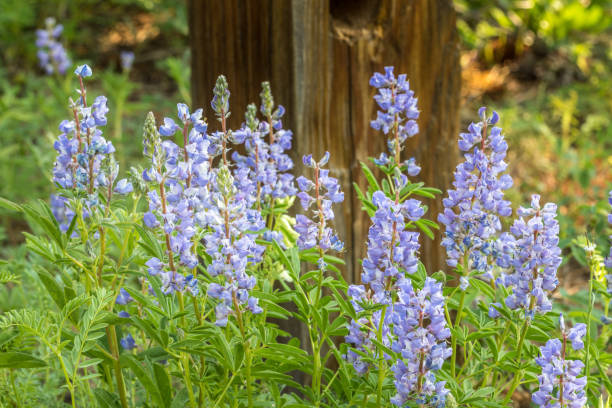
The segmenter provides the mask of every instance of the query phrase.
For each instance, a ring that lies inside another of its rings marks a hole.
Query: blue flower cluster
[[[91,76],[92,72],[88,65],[76,67],[75,73],[79,78],[81,86],[79,99],[75,102],[71,101],[71,107],[74,120],[64,120],[59,124],[60,135],[54,145],[58,155],[54,165],[53,176],[54,182],[67,189],[75,188],[85,190],[92,194],[94,189],[100,184],[106,184],[102,181],[106,176],[99,170],[103,158],[115,151],[114,145],[103,137],[101,127],[105,126],[107,122],[106,114],[108,113],[107,98],[102,95],[97,97],[91,106],[87,106],[86,91],[83,85],[83,78]]]
[[[202,113],[201,108],[190,114],[188,106],[178,103],[177,108],[179,118],[183,124],[184,147],[180,147],[170,139],[162,141],[160,136],[171,137],[181,128],[170,118],[164,118],[164,125],[157,130],[155,126],[155,118],[151,112],[146,118],[144,131],[144,154],[151,159],[151,166],[143,172],[143,180],[152,185],[147,194],[149,209],[143,218],[145,225],[152,229],[161,230],[165,238],[166,249],[168,258],[167,263],[157,258],[151,258],[147,263],[151,276],[160,275],[163,292],[167,294],[186,290],[195,296],[199,290],[196,278],[191,274],[184,275],[178,271],[177,265],[191,270],[197,266],[198,260],[193,251],[193,242],[196,236],[196,211],[199,210],[201,190],[206,189],[209,181],[209,165],[207,151],[208,143],[204,135],[207,128],[206,123],[201,119]]]
[[[60,37],[63,31],[63,25],[56,23],[55,19],[50,17],[45,20],[46,29],[38,29],[36,32],[36,45],[38,49],[37,55],[40,65],[45,71],[49,75],[55,72],[64,75],[71,65],[71,61],[65,49],[60,41]]]
[[[579,377],[584,367],[584,362],[577,360],[566,360],[567,342],[569,340],[573,349],[578,350],[582,349],[584,345],[582,340],[586,333],[586,324],[576,324],[573,328],[566,330],[562,315],[560,321],[562,336],[562,341],[555,339],[548,340],[540,349],[541,356],[536,358],[536,363],[542,368],[542,374],[538,376],[539,388],[532,396],[532,401],[539,406],[545,408],[583,408],[587,401],[586,394],[584,390],[587,382],[586,377]]]
[[[414,289],[410,280],[402,278],[398,283],[398,300],[394,305],[393,312],[391,316],[393,323],[393,331],[396,337],[392,345],[392,350],[401,355],[402,359],[397,361],[392,368],[395,375],[395,386],[398,393],[392,398],[391,402],[398,406],[403,407],[406,401],[413,400],[418,403],[440,408],[445,406],[446,397],[449,391],[445,386],[445,381],[436,381],[434,371],[441,369],[444,362],[453,353],[446,343],[451,334],[446,322],[444,311],[445,299],[442,293],[442,284],[431,278],[426,278],[423,289],[419,290]]]
[[[123,72],[129,72],[132,68],[135,57],[134,52],[130,51],[122,51],[120,54],[120,65]]]
[[[413,199],[407,200],[402,203],[396,203],[385,195],[382,191],[376,191],[371,198],[377,210],[372,219],[373,223],[368,232],[367,256],[363,261],[363,271],[361,275],[361,280],[364,285],[350,285],[348,292],[352,304],[356,312],[360,314],[363,310],[362,304],[391,306],[393,302],[394,294],[397,290],[397,282],[405,277],[405,273],[412,274],[417,270],[418,264],[417,254],[420,247],[418,232],[409,231],[406,227],[409,222],[419,220],[424,214],[424,209],[419,201]],[[369,351],[371,344],[371,338],[376,338],[376,331],[381,328],[382,308],[373,313],[371,321],[364,317],[350,323],[350,334],[346,337],[346,341],[361,351]],[[349,350],[347,358],[359,373],[364,373],[368,367],[354,351]],[[387,314],[382,324],[383,342],[389,346],[388,332],[390,332],[391,316]],[[369,290],[364,287],[368,284]]]
[[[208,295],[221,301],[216,307],[216,325],[225,326],[229,315],[236,313],[242,313],[242,307],[246,306],[253,314],[261,313],[257,298],[250,296],[249,292],[256,285],[256,278],[247,273],[247,265],[261,262],[264,247],[255,243],[255,235],[251,232],[262,230],[264,225],[260,212],[247,206],[248,200],[241,198],[237,195],[236,181],[226,166],[222,166],[216,173],[213,201],[215,205],[211,207],[213,221],[209,224],[212,232],[205,236],[206,250],[212,259],[208,269],[209,274],[214,277],[223,277],[224,284],[211,283],[208,288]]]
[[[60,188],[67,189],[85,191],[88,196],[83,216],[87,217],[91,207],[100,206],[96,192],[99,187],[105,188],[108,199],[113,191],[123,195],[131,192],[133,188],[130,182],[124,179],[120,180],[115,184],[119,170],[118,165],[113,156],[115,149],[112,143],[104,138],[101,128],[107,124],[106,116],[109,110],[107,106],[107,98],[102,95],[96,97],[92,105],[88,106],[83,79],[92,75],[91,68],[85,64],[76,68],[75,73],[79,79],[80,84],[79,97],[76,102],[70,100],[70,105],[73,115],[73,120],[63,120],[59,126],[60,134],[54,145],[57,154],[53,170],[53,180]],[[68,200],[60,195],[53,195],[51,201],[51,207],[63,231],[67,230],[74,213],[68,206]]]
[[[481,108],[478,113],[483,120],[469,125],[467,133],[461,133],[458,145],[461,151],[466,152],[464,156],[465,160],[457,166],[454,174],[453,189],[448,189],[448,197],[443,200],[444,212],[438,215],[438,219],[446,228],[442,244],[446,248],[448,265],[455,268],[459,262],[467,263],[468,269],[480,272],[485,279],[492,279],[492,263],[489,258],[494,257],[496,252],[494,242],[501,230],[500,217],[512,215],[512,211],[509,201],[504,200],[504,191],[512,186],[512,177],[508,174],[503,174],[508,165],[504,162],[507,150],[507,145],[502,134],[502,129],[496,126],[490,127],[498,122],[499,118],[496,112],[487,118],[485,108]]]
[[[380,90],[375,98],[381,108],[371,126],[386,133],[391,132],[389,147],[394,162],[384,153],[374,162],[380,166],[395,165],[397,171],[393,178],[395,199],[390,198],[382,191],[375,191],[370,198],[376,208],[368,234],[367,255],[363,261],[362,284],[349,286],[348,294],[359,319],[351,321],[348,334],[345,339],[356,351],[350,349],[345,356],[359,374],[364,374],[369,368],[360,353],[371,354],[374,350],[374,339],[382,342],[401,357],[392,365],[397,393],[391,402],[402,407],[408,399],[420,402],[428,401],[436,406],[444,406],[447,391],[444,382],[436,382],[433,371],[438,370],[451,353],[444,340],[451,335],[444,316],[444,300],[440,284],[428,277],[422,290],[414,290],[411,281],[405,277],[418,270],[419,233],[408,229],[425,214],[425,209],[419,201],[414,199],[400,200],[400,191],[409,183],[404,171],[410,176],[418,175],[420,168],[412,158],[403,163],[399,163],[399,154],[406,139],[417,133],[418,129],[415,120],[418,116],[416,100],[408,87],[405,74],[395,79],[392,67],[387,67],[385,75],[376,72],[369,83]],[[384,354],[384,359],[391,359],[390,355]]]
[[[519,208],[518,213],[519,217],[510,228],[510,233],[501,234],[500,241],[504,250],[500,257],[502,266],[511,267],[513,272],[505,274],[497,280],[505,286],[512,288],[512,292],[506,299],[505,304],[512,309],[522,308],[526,310],[527,316],[531,316],[535,313],[545,313],[553,309],[547,294],[556,288],[559,283],[556,274],[562,260],[559,245],[559,225],[556,219],[556,204],[548,203],[540,207],[540,195],[533,195],[530,208]]]
[[[295,231],[299,234],[297,242],[299,249],[303,250],[317,247],[324,251],[331,249],[337,251],[343,251],[343,243],[327,223],[335,217],[332,207],[333,203],[341,203],[344,199],[344,193],[340,191],[340,187],[337,179],[329,175],[329,170],[321,168],[328,163],[330,155],[327,151],[323,158],[317,162],[309,155],[303,156],[303,165],[314,169],[314,182],[303,176],[297,177],[297,183],[300,191],[297,195],[304,210],[308,211],[314,203],[315,208],[312,212],[318,220],[314,221],[305,215],[299,213],[296,217]],[[320,263],[324,262],[320,259]]]
[[[378,89],[378,94],[374,98],[381,110],[377,111],[377,118],[371,121],[371,127],[377,130],[381,130],[386,136],[390,131],[392,136],[388,141],[388,148],[391,155],[396,160],[395,164],[399,166],[399,154],[406,139],[412,137],[418,133],[419,129],[416,120],[420,114],[417,105],[417,100],[414,96],[414,92],[410,90],[409,83],[406,78],[406,74],[401,74],[396,78],[393,72],[393,67],[389,66],[385,68],[385,73],[374,73],[370,80],[370,85]],[[378,160],[378,164],[386,165],[390,159],[383,153]]]

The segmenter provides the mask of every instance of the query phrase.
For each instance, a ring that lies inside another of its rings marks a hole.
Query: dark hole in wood
[[[378,0],[330,0],[330,13],[334,21],[335,20],[347,24],[353,28],[362,28],[373,22],[376,16],[380,1]]]

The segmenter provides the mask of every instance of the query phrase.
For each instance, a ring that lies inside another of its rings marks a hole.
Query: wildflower
[[[128,72],[131,70],[134,60],[135,57],[133,52],[129,51],[122,51],[120,54],[120,59],[121,67],[124,72]]]
[[[396,78],[393,72],[394,67],[385,67],[385,74],[375,73],[370,80],[370,85],[378,89],[378,93],[374,98],[381,110],[377,111],[377,118],[371,121],[371,127],[377,130],[381,130],[385,135],[391,132],[393,137],[389,138],[388,145],[391,156],[398,157],[401,146],[407,138],[412,137],[418,133],[418,124],[415,122],[419,115],[417,107],[417,100],[414,96],[414,92],[410,90],[409,85],[405,74],[401,74]],[[399,161],[395,163],[399,166]]]
[[[131,302],[134,300],[130,294],[123,288],[121,288],[119,293],[116,299],[115,303],[121,305],[126,305],[126,304]]]
[[[444,297],[442,293],[442,285],[431,278],[427,278],[423,289],[415,291],[409,279],[403,279],[398,282],[398,301],[394,305],[392,314],[393,332],[397,336],[392,345],[393,351],[401,355],[401,359],[396,362],[392,368],[395,374],[395,384],[397,393],[391,400],[396,406],[404,406],[405,402],[412,398],[418,403],[428,403],[436,407],[444,407],[446,396],[449,392],[445,387],[445,381],[437,381],[433,372],[441,369],[443,363],[452,353],[451,348],[447,346],[445,340],[450,337],[450,331],[447,326],[444,311]]]
[[[136,345],[135,341],[131,334],[127,334],[126,336],[121,339],[120,340],[120,344],[122,348],[129,351],[135,349]]]
[[[84,78],[88,77],[92,75],[92,71],[90,67],[86,64],[78,66],[77,67],[74,72],[77,76]]]
[[[122,179],[117,182],[117,183],[115,187],[115,191],[120,194],[124,195],[129,193],[133,191],[133,187],[131,183],[126,179]]]
[[[496,124],[499,118],[495,111],[489,118],[485,117],[485,107],[478,110],[482,120],[469,126],[468,133],[460,133],[459,148],[463,151],[465,160],[457,166],[454,174],[453,189],[449,189],[447,198],[443,199],[444,211],[437,218],[446,228],[442,244],[447,250],[447,264],[452,267],[456,267],[459,260],[465,262],[469,270],[480,271],[486,279],[492,279],[492,263],[488,258],[496,255],[494,243],[501,230],[500,217],[509,216],[512,212],[509,201],[504,200],[504,191],[512,186],[512,178],[507,174],[503,174],[508,165],[504,162],[507,150],[507,144],[504,140],[501,128],[494,126],[489,131],[489,127]]]
[[[216,305],[216,325],[226,327],[229,315],[234,315],[241,320],[242,313],[247,310],[254,314],[262,313],[257,298],[251,296],[250,292],[256,284],[256,278],[248,273],[248,266],[261,262],[264,247],[256,243],[254,231],[260,231],[265,227],[259,211],[251,208],[253,201],[252,189],[253,183],[249,182],[250,168],[240,168],[232,174],[227,157],[229,139],[244,143],[246,136],[240,133],[230,138],[231,132],[226,127],[226,119],[229,114],[229,93],[225,77],[219,76],[214,91],[214,96],[211,104],[221,124],[221,132],[211,138],[221,153],[220,167],[215,170],[210,186],[209,206],[206,213],[207,225],[211,232],[204,237],[206,252],[211,258],[208,268],[208,273],[222,282],[209,285],[208,294],[221,302]]]
[[[561,314],[560,319],[562,341],[555,339],[548,340],[545,345],[540,348],[540,355],[535,361],[542,369],[542,374],[538,376],[539,388],[532,396],[532,401],[540,407],[551,408],[555,407],[562,408],[577,408],[585,406],[587,399],[584,389],[587,382],[586,377],[578,377],[585,365],[580,360],[566,360],[567,340],[571,341],[573,350],[582,349],[584,345],[582,339],[586,333],[586,324],[578,324],[571,329],[566,330]]]
[[[340,187],[337,179],[329,176],[329,170],[321,168],[329,161],[329,152],[326,152],[323,158],[317,162],[310,155],[304,156],[303,161],[305,165],[314,169],[314,183],[303,176],[298,177],[297,181],[300,191],[297,195],[300,200],[304,210],[308,211],[314,203],[315,209],[311,212],[319,219],[315,221],[303,215],[296,216],[295,230],[299,235],[297,244],[301,250],[317,247],[324,251],[331,249],[338,251],[343,250],[343,244],[327,223],[335,217],[331,206],[335,203],[341,203],[344,199],[344,194],[340,191]]]
[[[539,195],[532,195],[531,208],[521,207],[518,211],[519,218],[515,221],[510,229],[511,234],[504,234],[501,238],[509,246],[514,248],[514,256],[510,262],[514,272],[503,277],[502,281],[505,286],[512,287],[512,294],[506,298],[505,304],[511,309],[524,308],[530,317],[535,313],[545,313],[551,310],[552,306],[547,294],[555,289],[559,283],[556,274],[557,270],[561,263],[561,251],[559,247],[559,225],[556,219],[556,204],[548,203],[541,207]]]
[[[197,110],[191,116],[185,104],[177,104],[179,119],[185,121],[183,130],[185,145],[181,148],[171,140],[161,140],[160,133],[165,130],[163,125],[158,132],[156,128],[154,116],[150,113],[145,121],[144,136],[144,152],[151,162],[151,167],[143,171],[143,179],[153,186],[147,194],[149,209],[142,219],[147,227],[161,230],[165,238],[168,260],[166,264],[157,258],[152,258],[146,263],[152,276],[159,275],[162,283],[162,291],[166,294],[187,291],[193,295],[198,293],[197,279],[191,274],[185,275],[178,271],[178,266],[193,270],[199,262],[193,251],[193,241],[196,234],[196,212],[200,211],[202,204],[198,198],[202,188],[206,187],[209,179],[199,177],[200,164],[208,161],[208,155],[197,147],[203,142],[203,135],[197,129],[205,130],[205,125],[201,118],[201,110]],[[169,126],[170,121],[176,129],[165,135],[170,136],[179,128],[170,118],[165,118],[164,123]]]
[[[56,23],[54,18],[47,18],[45,21],[46,29],[40,29],[36,31],[36,45],[38,49],[37,55],[40,65],[45,71],[49,75],[57,72],[63,75],[71,65],[71,61],[65,49],[60,41],[60,37],[63,31],[63,25]]]

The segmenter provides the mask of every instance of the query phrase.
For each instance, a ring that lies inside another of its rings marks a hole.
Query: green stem
[[[20,397],[19,393],[15,384],[14,373],[14,369],[11,369],[9,374],[10,376],[10,380],[13,391],[15,395],[15,398],[17,406],[19,408],[22,406]]]
[[[381,407],[382,397],[382,392],[383,384],[385,377],[386,372],[384,365],[385,363],[384,356],[381,349],[379,352],[379,367],[377,389],[377,406]],[[382,307],[381,316],[378,329],[377,334],[378,341],[382,344],[382,334],[385,317],[386,311],[386,307]]]
[[[586,330],[585,353],[586,351],[585,362],[585,373],[588,379],[590,372],[590,354],[591,332],[590,328],[591,326],[591,320],[594,300],[593,297],[593,267],[590,267],[589,290],[589,302],[587,318]]]
[[[128,408],[127,398],[124,380],[120,363],[119,358],[119,354],[116,331],[114,326],[108,326],[106,330],[109,343],[109,347],[111,348],[111,353],[113,356],[113,362],[118,391],[119,392],[121,404],[123,408]]]
[[[517,356],[516,361],[520,364],[523,349],[523,345],[529,325],[530,319],[526,318],[525,317],[525,321],[522,327],[519,340],[517,347]],[[520,383],[522,375],[515,375],[511,385],[505,398],[503,404],[506,405],[510,401],[515,390]]]
[[[451,347],[452,351],[451,364],[451,374],[454,378],[456,373],[457,345],[457,336],[458,335],[454,334],[451,339]],[[455,332],[458,328],[462,319],[463,311],[465,300],[466,291],[463,289],[460,298],[459,306],[453,327]],[[467,253],[465,253],[463,261],[463,275],[466,276],[468,275],[468,269],[469,257]]]
[[[189,356],[184,352],[181,353],[181,358],[183,369],[183,376],[187,390],[191,408],[197,408],[197,405],[191,381],[190,370],[190,365]],[[179,302],[179,306],[181,314],[184,312],[184,298],[182,292],[178,291],[177,296]],[[181,318],[181,322],[184,330],[186,329],[186,320],[184,314]]]

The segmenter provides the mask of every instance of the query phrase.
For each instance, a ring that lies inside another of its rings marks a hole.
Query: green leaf
[[[163,400],[164,400],[164,406],[169,406],[172,401],[172,391],[170,383],[170,380],[166,371],[162,365],[153,362],[153,369],[157,385]]]
[[[360,161],[360,165],[365,176],[372,190],[372,191],[381,190],[381,188],[374,175],[367,165],[366,163]]]
[[[48,364],[44,361],[27,353],[21,352],[0,352],[0,368],[33,368],[44,367]]]
[[[60,285],[48,271],[42,268],[36,267],[36,271],[40,280],[43,284],[47,291],[50,296],[59,309],[63,309],[66,303],[64,295],[64,291]]]
[[[124,366],[129,367],[142,385],[146,390],[149,396],[155,401],[157,406],[166,406],[159,389],[156,383],[153,379],[150,372],[144,368],[141,362],[136,359],[132,354],[123,354],[120,358],[121,365]],[[148,366],[150,364],[144,364]]]
[[[106,390],[102,388],[95,388],[93,391],[94,395],[99,406],[103,408],[119,408],[120,406],[119,399],[116,394],[113,394]]]
[[[0,197],[0,207],[13,211],[20,212],[24,211],[23,210],[23,208],[19,205],[11,201],[4,198]]]

